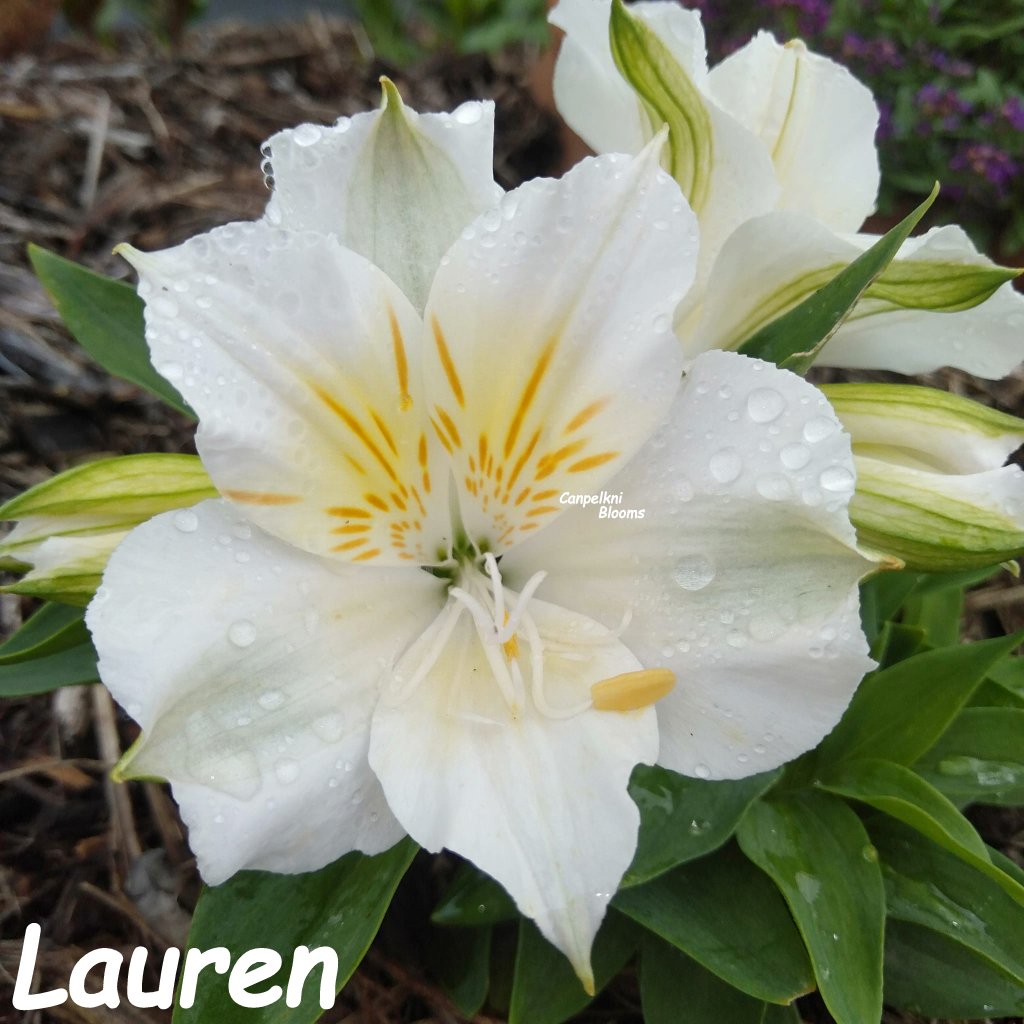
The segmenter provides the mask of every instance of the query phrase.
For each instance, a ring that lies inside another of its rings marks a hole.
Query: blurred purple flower
[[[975,142],[961,146],[950,162],[951,169],[958,172],[966,172],[984,180],[993,187],[1000,200],[1007,198],[1010,185],[1020,172],[1020,167],[1005,150],[992,144]]]
[[[831,16],[831,5],[830,0],[768,0],[767,7],[781,11],[790,11],[795,12],[798,30],[802,35],[813,36],[823,31],[827,25]]]
[[[1014,130],[1019,131],[1024,131],[1024,103],[1019,96],[1010,96],[1003,104],[1000,111],[1003,117]]]

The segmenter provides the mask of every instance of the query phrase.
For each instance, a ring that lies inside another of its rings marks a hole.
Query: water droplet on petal
[[[300,773],[300,764],[293,758],[282,758],[275,763],[274,770],[276,778],[283,784],[289,784],[295,781],[298,777]]]
[[[700,779],[706,779],[710,778],[711,772],[709,767],[702,763],[700,763],[694,766],[694,775]]]
[[[696,555],[680,560],[672,571],[672,578],[679,587],[688,591],[699,591],[708,586],[715,579],[715,567],[707,557],[702,555]]]
[[[738,452],[731,447],[720,451],[711,457],[709,464],[709,470],[713,478],[720,483],[729,483],[735,481],[740,475],[742,471],[742,460]]]
[[[228,639],[235,646],[241,648],[245,648],[251,645],[256,639],[256,629],[253,623],[248,620],[239,620],[231,625],[228,630]]]
[[[306,147],[314,145],[320,140],[322,133],[320,128],[315,125],[306,123],[300,125],[293,130],[292,134],[292,138],[296,145],[302,147]]]
[[[756,490],[765,500],[782,501],[792,497],[792,487],[787,477],[780,473],[771,473],[760,476],[756,482]]]
[[[818,443],[833,435],[838,429],[838,423],[830,418],[822,416],[816,416],[807,421],[803,428],[804,439],[809,443]]]
[[[190,509],[183,509],[177,511],[174,516],[173,521],[176,528],[183,533],[191,533],[197,530],[199,523],[198,516]]]
[[[850,470],[842,466],[832,466],[822,472],[819,478],[819,485],[826,490],[834,492],[852,491],[855,483],[855,478]]]
[[[786,403],[781,394],[773,389],[767,388],[760,388],[751,392],[747,400],[747,413],[751,420],[757,423],[768,423],[778,418],[785,408]]]
[[[274,710],[284,705],[286,701],[285,695],[280,690],[268,690],[258,696],[257,702],[262,709],[267,710]]]
[[[473,125],[478,123],[481,119],[483,107],[481,103],[471,101],[462,104],[453,111],[453,117],[459,123],[465,125]]]
[[[785,445],[781,450],[779,456],[782,463],[785,467],[791,470],[798,470],[804,468],[811,459],[811,452],[805,445],[797,442]]]

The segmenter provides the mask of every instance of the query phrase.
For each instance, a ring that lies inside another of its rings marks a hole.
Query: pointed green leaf
[[[432,973],[450,1000],[464,1017],[471,1018],[478,1013],[486,1000],[490,979],[491,942],[493,926],[480,928],[431,928],[426,955]]]
[[[508,1024],[560,1024],[587,1005],[593,997],[585,992],[566,958],[547,941],[531,921],[523,919],[520,929]],[[634,954],[639,940],[639,930],[620,914],[609,912],[595,939],[592,956],[595,992],[600,992]]]
[[[752,807],[739,826],[738,838],[744,853],[772,878],[783,894],[808,949],[821,995],[838,1024],[862,1024],[882,1018],[882,972],[885,902],[881,873],[867,834],[857,816],[844,803],[823,794],[809,793],[781,800],[762,801]]]
[[[895,309],[915,309],[942,312],[956,312],[973,308],[988,300],[999,287],[1020,275],[1020,270],[991,265],[956,262],[906,259],[893,262],[868,289],[867,296]]]
[[[768,791],[781,775],[779,770],[735,781],[705,782],[657,767],[639,766],[634,771],[630,785],[630,794],[641,812],[641,823],[636,853],[623,881],[623,887],[639,884],[667,871],[679,864],[707,854],[722,845],[734,832],[741,817],[751,803]]]
[[[995,880],[1014,899],[1024,906],[1024,887],[992,864],[984,843],[971,824],[944,795],[907,767],[881,760],[864,760],[844,763],[826,773],[819,783],[822,788],[838,795],[863,802],[907,824],[935,843]]]
[[[923,1017],[959,1020],[1009,1016],[1024,1014],[1024,987],[1015,979],[969,948],[935,931],[899,920],[890,918],[886,930],[885,963],[885,996],[888,1004]]]
[[[861,684],[841,721],[819,748],[818,764],[825,765],[851,759],[880,758],[910,765],[931,747],[966,703],[987,673],[1023,640],[1024,632],[1012,636],[943,648],[915,656],[867,676]]]
[[[784,1005],[813,988],[812,974],[801,938],[780,895],[767,877],[742,856],[732,843],[709,856],[687,863],[641,886],[619,891],[612,904],[643,926],[681,950],[729,984],[755,998]]]
[[[96,682],[99,678],[97,667],[97,655],[90,640],[32,660],[0,664],[0,697],[17,697],[49,692],[64,686]]]
[[[737,990],[669,944],[648,933],[642,947],[640,972],[642,1007],[644,1024],[762,1024],[767,1004]]]
[[[189,948],[227,947],[234,960],[241,952],[256,948],[269,948],[281,954],[285,967],[264,985],[286,984],[292,958],[298,945],[333,947],[339,958],[338,989],[345,984],[364,956],[377,931],[397,886],[416,854],[416,845],[406,838],[388,851],[372,858],[354,852],[318,871],[295,875],[243,871],[219,887],[203,890],[188,937]],[[298,1008],[288,1008],[283,998],[262,1009],[239,1008],[228,995],[227,977],[207,970],[200,975],[195,1003],[191,1008],[175,1007],[173,1024],[307,1024],[322,1015],[319,999],[319,968],[307,979]]]
[[[81,346],[106,370],[147,390],[187,416],[194,416],[179,394],[152,366],[144,336],[143,303],[130,286],[102,276],[36,245],[29,245],[28,250],[33,267],[69,330]]]
[[[871,822],[871,833],[883,865],[888,913],[891,918],[927,929],[969,950],[996,972],[1014,981],[1024,991],[1024,907],[1014,901],[998,883],[906,827],[888,818]],[[982,989],[976,989],[977,1002],[991,1002]]]
[[[42,607],[0,646],[0,666],[33,660],[61,652],[88,642],[89,634],[84,625],[82,609],[58,604],[47,604]]]
[[[653,29],[627,9],[622,0],[613,0],[609,28],[612,54],[620,71],[642,102],[654,127],[669,126],[668,150],[669,172],[678,183],[693,209],[699,213],[707,200],[713,159],[713,135],[710,116],[698,89]]]
[[[739,346],[740,353],[769,361],[798,373],[805,373],[825,345],[853,311],[856,304],[872,284],[891,263],[899,249],[933,203],[938,193],[937,184],[929,197],[897,225],[823,286],[798,305],[763,327]]]
[[[945,795],[956,802],[974,802],[1012,806],[1024,805],[1024,710],[1010,707],[984,708],[966,708],[933,747],[918,761],[917,771]]]

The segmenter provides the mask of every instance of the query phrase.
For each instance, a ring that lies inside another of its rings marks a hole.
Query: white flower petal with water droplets
[[[570,960],[581,980],[592,985],[590,947],[609,902],[634,853],[640,815],[626,788],[635,763],[652,763],[658,748],[656,716],[652,708],[623,713],[588,710],[563,720],[542,715],[527,697],[515,719],[494,690],[479,634],[464,615],[433,669],[413,695],[392,707],[385,696],[373,716],[369,761],[380,779],[391,810],[415,840],[431,852],[446,847],[464,856],[500,882],[521,909]],[[564,656],[547,641],[544,658],[545,687],[552,703],[564,708],[588,700],[593,683],[640,668],[637,658],[611,636]],[[536,599],[529,605],[541,635],[569,640],[608,633],[582,617]],[[405,654],[411,667],[421,660],[430,635]],[[529,664],[522,639],[520,661]]]
[[[874,140],[879,114],[870,90],[841,65],[828,58],[808,51],[799,39],[783,46],[768,32],[761,32],[711,70],[707,83],[711,96],[734,118],[759,137],[771,155],[782,191],[775,208],[810,214],[835,231],[856,231],[873,210],[880,179],[878,158]]]
[[[399,285],[416,308],[421,310],[441,256],[467,223],[496,202],[502,191],[492,178],[494,107],[491,101],[466,103],[450,113],[421,114],[405,106],[393,84],[385,82],[382,109],[345,118],[330,126],[303,125],[277,133],[263,147],[273,176],[273,192],[266,216],[269,222],[291,230],[335,234],[340,242],[378,265]]]
[[[447,254],[435,280],[425,317],[432,336],[423,358],[435,434],[451,453],[466,529],[493,550],[504,550],[561,512],[556,496],[565,489],[589,491],[600,486],[644,441],[664,415],[678,387],[683,360],[671,328],[671,314],[693,276],[697,243],[695,219],[675,182],[658,167],[659,139],[636,158],[609,156],[584,160],[558,181],[538,178],[507,194],[500,205],[472,224]]]
[[[248,516],[275,535],[315,554],[377,564],[420,564],[434,560],[436,547],[449,543],[447,472],[432,462],[440,449],[430,430],[420,379],[421,321],[405,297],[380,270],[330,237],[290,232],[260,222],[222,227],[174,248],[154,253],[125,252],[140,273],[147,337],[156,368],[174,382],[201,418],[196,448],[219,491],[245,509]]]
[[[165,513],[133,530],[112,556],[102,586],[87,615],[105,685],[143,729],[143,740],[126,756],[125,774],[168,778],[178,802],[205,882],[216,885],[244,867],[293,872],[317,869],[355,848],[371,854],[387,848],[403,835],[366,763],[368,731],[380,674],[434,615],[444,599],[441,582],[418,570],[373,569],[336,563],[300,552],[255,528],[225,502],[209,500],[191,509],[196,521]]]
[[[548,570],[544,598],[587,615],[611,628],[627,621],[622,640],[646,668],[666,667],[676,673],[676,688],[657,704],[661,737],[659,764],[702,778],[737,778],[769,769],[813,747],[836,723],[863,675],[872,667],[859,621],[857,584],[874,564],[858,553],[847,509],[855,485],[849,441],[821,393],[794,374],[734,354],[715,352],[700,356],[692,365],[667,425],[605,489],[623,494],[622,507],[644,509],[644,519],[599,519],[595,508],[575,510],[502,559],[502,571],[513,587],[541,566]]]

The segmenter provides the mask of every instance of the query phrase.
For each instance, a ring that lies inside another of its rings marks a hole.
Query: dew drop
[[[168,362],[155,367],[163,377],[169,381],[179,380],[184,374],[184,370],[180,364],[173,362]]]
[[[274,710],[283,706],[286,701],[285,695],[280,690],[268,690],[258,696],[257,702],[262,709],[267,710]]]
[[[773,389],[767,388],[760,388],[751,392],[748,397],[746,407],[748,416],[756,423],[770,423],[779,417],[785,408],[785,401],[781,394]]]
[[[833,492],[840,492],[849,491],[854,488],[855,480],[851,471],[842,466],[833,466],[824,470],[819,477],[819,484],[823,489]]]
[[[681,478],[676,480],[672,487],[672,493],[674,498],[681,502],[688,502],[692,500],[694,496],[694,488],[691,482],[685,478]]]
[[[705,555],[696,555],[680,560],[672,571],[672,578],[677,585],[684,590],[693,592],[702,590],[710,584],[715,578],[715,569],[712,563]]]
[[[711,457],[709,464],[709,470],[713,478],[720,483],[726,484],[735,481],[740,475],[742,471],[742,460],[738,452],[731,447],[720,451]]]
[[[293,758],[282,758],[275,763],[274,769],[275,775],[279,782],[285,784],[289,784],[296,781],[300,773],[300,764]]]
[[[239,648],[245,648],[251,645],[256,639],[256,629],[252,622],[248,620],[239,620],[231,625],[228,630],[228,639],[235,646]]]
[[[699,762],[694,768],[694,775],[700,779],[709,779],[711,774],[709,767],[705,764]]]
[[[481,119],[483,107],[481,103],[471,101],[462,104],[454,110],[453,115],[454,119],[459,123],[465,125],[473,125],[478,123]]]
[[[174,516],[173,521],[175,526],[180,532],[187,533],[191,533],[197,530],[199,523],[198,516],[190,509],[183,509],[177,511]]]
[[[320,141],[322,133],[320,128],[315,125],[306,123],[300,125],[293,130],[292,134],[292,138],[296,145],[302,147],[306,147],[314,145]]]
[[[838,423],[828,417],[817,416],[808,420],[803,426],[803,436],[806,441],[813,444],[821,442],[834,434],[838,428]]]
[[[329,713],[318,718],[314,721],[312,727],[313,731],[319,738],[328,743],[335,743],[344,735],[345,722],[344,717],[339,713]]]
[[[784,446],[781,450],[779,456],[782,463],[785,467],[791,470],[798,470],[803,468],[807,465],[811,458],[811,452],[805,445],[795,442]]]
[[[787,477],[780,473],[768,473],[759,477],[755,484],[758,494],[767,500],[774,501],[782,501],[792,497],[792,487]]]

